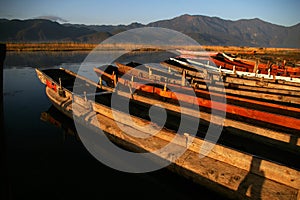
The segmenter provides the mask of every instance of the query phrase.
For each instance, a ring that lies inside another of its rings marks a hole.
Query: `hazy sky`
[[[23,19],[36,18],[42,16],[46,18],[59,19],[70,23],[97,24],[129,24],[133,22],[139,22],[144,24],[163,19],[169,19],[184,14],[199,15],[216,16],[225,19],[235,20],[244,19],[259,18],[268,22],[280,25],[289,26],[294,25],[300,22],[300,0],[211,0],[134,0],[84,0],[80,1],[76,0],[0,0],[0,18],[16,19]]]

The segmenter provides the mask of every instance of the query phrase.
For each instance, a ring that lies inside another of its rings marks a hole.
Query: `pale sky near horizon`
[[[173,18],[183,14],[198,15],[214,16],[229,20],[247,19],[258,18],[271,23],[286,26],[291,26],[300,23],[300,0],[294,0],[227,0],[223,1],[219,0],[210,1],[208,0],[156,0],[105,0],[54,0],[50,1],[46,0],[0,0],[0,18],[15,19],[28,19],[41,17],[48,18],[61,22],[65,22],[77,24],[94,24],[101,25],[105,24],[109,25],[128,24],[135,22],[146,24],[154,21]]]

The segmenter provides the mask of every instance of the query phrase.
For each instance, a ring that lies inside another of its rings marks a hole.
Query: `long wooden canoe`
[[[260,158],[228,148],[218,144],[214,148],[205,158],[199,158],[199,149],[205,141],[199,138],[195,138],[192,142],[187,151],[179,158],[174,161],[173,156],[165,155],[159,155],[164,159],[168,159],[175,163],[169,169],[173,170],[178,173],[201,184],[207,184],[209,181],[209,187],[226,195],[239,199],[251,198],[256,197],[272,199],[276,198],[287,199],[297,199],[300,190],[299,181],[300,173],[299,171],[277,163],[264,158]],[[152,152],[158,148],[162,148],[167,143],[173,141],[177,145],[185,146],[187,140],[185,136],[182,136],[182,140],[174,141],[174,133],[169,130],[163,130],[158,134],[149,138],[145,139],[131,137],[119,130],[116,126],[110,115],[109,108],[100,102],[98,103],[88,100],[82,96],[73,93],[72,88],[68,89],[65,87],[71,87],[63,81],[72,81],[72,74],[66,73],[68,71],[58,69],[54,71],[43,71],[37,70],[38,76],[43,83],[49,83],[46,88],[46,94],[55,106],[61,111],[68,116],[82,119],[83,124],[89,124],[91,128],[98,129],[100,128],[110,135],[110,139],[119,144],[133,151],[145,151]],[[246,184],[250,180],[256,183],[264,183],[259,185],[259,191],[253,190],[250,194],[246,192],[250,186]],[[133,117],[139,123],[144,124],[148,122],[142,119]],[[86,79],[82,79],[83,85],[90,84],[95,84]],[[90,103],[92,111],[83,108]],[[105,89],[104,85],[96,86]],[[126,121],[120,122],[127,126]],[[99,120],[104,123],[94,123]],[[57,81],[61,80],[62,84]],[[97,112],[96,116],[93,111]],[[245,146],[249,145],[245,142]],[[47,75],[52,74],[52,76]]]
[[[196,90],[195,91],[196,95],[189,95],[193,93],[192,88],[187,88],[173,84],[158,82],[159,81],[154,82],[151,80],[140,77],[134,77],[134,81],[132,80],[133,74],[126,74],[121,77],[117,78],[119,83],[126,87],[130,87],[137,90],[144,92],[151,93],[162,97],[167,99],[171,99],[176,101],[179,100],[194,106],[194,105],[204,107],[210,109],[214,108],[214,109],[225,112],[228,114],[234,115],[238,117],[246,117],[246,118],[267,123],[297,130],[300,130],[299,108],[280,105],[275,104],[271,103],[265,103],[254,100],[247,99],[231,96],[230,95],[227,99],[228,102],[233,101],[239,101],[239,105],[231,104],[228,103],[226,104],[216,101],[209,99],[203,97],[203,94],[207,95],[211,95],[215,97],[226,97],[223,95]],[[109,78],[113,78],[111,74],[106,73],[99,68],[95,68],[94,71],[100,75]],[[260,105],[260,109],[249,107],[256,106],[257,108],[257,105]],[[151,82],[154,84],[148,84],[146,85],[142,82]],[[244,107],[243,104],[249,105],[248,107]],[[168,88],[171,88],[177,92],[174,92]],[[293,112],[293,116],[289,115]],[[120,72],[116,72],[116,74]],[[119,73],[122,74],[123,72]],[[115,80],[116,78],[112,79]]]
[[[284,61],[280,64],[274,64],[269,62],[267,63],[261,63],[257,61],[243,59],[234,57],[230,55],[223,52],[214,53],[210,54],[207,54],[207,56],[204,56],[200,54],[200,59],[199,57],[196,53],[187,51],[180,51],[181,54],[180,57],[185,58],[197,59],[204,60],[214,63],[217,67],[220,67],[231,70],[234,68],[239,71],[250,72],[256,72],[257,69],[261,74],[269,74],[275,76],[296,77],[300,78],[300,68],[298,67],[287,66],[285,61]]]
[[[243,90],[239,92],[238,89],[245,88],[248,94],[250,90],[253,90],[256,94],[251,93],[250,97],[258,96],[258,99],[263,100],[261,99],[280,100],[286,102],[300,104],[300,86],[293,88],[296,90],[285,90],[285,87],[280,84],[274,84],[274,89],[268,88],[264,88],[264,83],[260,81],[262,87],[250,86],[245,86],[240,83],[247,84],[247,79],[241,79],[233,77],[227,77],[228,82],[216,82],[213,84],[207,81],[197,82],[194,78],[190,79],[187,78],[186,73],[190,70],[186,70],[187,72],[182,72],[186,75],[180,75],[173,72],[171,74],[166,71],[158,71],[157,69],[150,66],[136,68],[131,66],[130,63],[125,65],[116,61],[117,68],[113,69],[120,75],[127,74],[140,78],[149,79],[156,82],[164,82],[168,84],[172,84],[175,88],[177,84],[183,86],[178,88],[191,90],[191,86],[196,92],[203,92],[207,94],[208,90],[199,90],[199,86],[200,88],[204,85],[206,86],[201,88],[209,89],[210,95],[214,95],[219,92],[221,88],[217,89],[218,84],[222,85],[226,88],[226,92],[230,94],[230,93],[242,95]],[[270,93],[278,93],[278,98],[271,98],[276,94],[270,95]],[[234,92],[228,88],[233,87],[235,88]],[[233,99],[236,98],[227,94],[229,98]],[[141,66],[141,64],[136,64],[136,66]],[[269,93],[264,95],[264,92],[268,92]],[[291,95],[295,95],[294,99]],[[245,98],[243,99],[247,100],[250,98]],[[257,93],[258,90],[261,93]],[[250,83],[247,85],[252,85]]]
[[[167,60],[161,62],[161,65],[176,70],[181,73],[184,70],[186,70],[186,75],[189,76],[199,78],[203,78],[203,74],[208,74],[207,78],[214,80],[219,80],[219,76],[226,77],[230,77],[241,78],[245,80],[249,79],[250,80],[261,81],[281,84],[288,85],[296,85],[300,86],[300,78],[289,77],[285,76],[277,76],[273,74],[265,74],[254,72],[248,72],[239,69],[233,66],[234,69],[227,69],[222,67],[222,66],[218,68],[214,65],[210,65],[209,60],[207,64],[196,60],[191,59],[187,59],[179,57],[175,58],[170,58]],[[222,80],[226,82],[226,79]]]
[[[227,130],[227,134],[237,135],[238,137],[242,137],[257,141],[273,146],[277,148],[281,147],[288,151],[295,152],[299,151],[300,144],[300,140],[297,136],[287,133],[286,129],[280,130],[276,130],[257,126],[257,124],[250,124],[243,121],[237,121],[229,118],[225,118],[223,122],[224,130]],[[161,105],[169,110],[172,114],[177,116],[180,118],[181,114],[195,118],[200,118],[202,124],[207,126],[211,123],[215,123],[222,122],[222,118],[220,121],[218,116],[214,116],[209,113],[203,112],[197,112],[194,108],[189,108],[181,109],[181,107],[167,102],[154,99],[152,94],[145,94],[141,95],[137,93],[132,94],[118,90],[118,95],[122,96],[126,98],[131,98],[136,104],[140,104]],[[60,76],[65,88],[71,87],[72,81],[70,81],[58,72],[54,70],[52,73],[56,80],[49,79],[42,81],[46,84],[48,82],[47,86],[51,85],[55,85],[55,88],[58,88],[57,84],[52,84],[59,81],[58,76]],[[94,87],[102,88],[106,91],[113,92],[115,89],[100,84],[98,85],[86,78],[74,73],[74,72],[64,69],[61,70],[67,74],[70,74],[69,79],[76,76],[81,78],[90,85],[94,85]],[[170,126],[174,126],[173,122],[177,124],[176,120],[171,120]],[[51,71],[46,72],[51,76]],[[41,75],[40,77],[42,80],[44,76]],[[289,142],[294,140],[293,144]]]

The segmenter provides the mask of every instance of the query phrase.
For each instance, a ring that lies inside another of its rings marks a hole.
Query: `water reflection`
[[[12,199],[24,198],[37,199],[43,198],[50,199],[102,199],[108,196],[112,199],[122,194],[123,198],[139,199],[147,194],[148,199],[155,199],[161,197],[180,199],[193,199],[196,195],[204,199],[222,199],[218,194],[173,173],[166,169],[162,169],[154,172],[142,174],[130,174],[117,171],[104,165],[92,157],[78,139],[72,119],[68,118],[52,106],[45,93],[45,86],[41,84],[36,75],[35,70],[31,67],[57,67],[61,65],[75,72],[87,53],[81,52],[8,52],[5,64],[3,84],[4,100],[5,137],[7,137],[8,179]]]
[[[67,63],[75,63],[79,65],[84,61],[91,51],[39,51],[35,52],[7,52],[6,59],[4,63],[4,68],[19,67],[31,67],[38,68],[58,66]],[[134,61],[142,63],[158,63],[171,57],[177,55],[173,53],[166,51],[159,51],[157,52],[128,52],[123,55],[119,53],[120,57],[116,58],[118,62],[127,62]],[[107,57],[102,55],[109,55],[113,52],[105,51],[101,52],[95,53],[98,61],[99,61],[99,56]]]
[[[195,196],[199,196],[202,199],[228,199],[214,192],[187,179],[177,175],[165,168],[153,172],[137,174],[124,173],[105,166],[99,163],[96,163],[96,159],[88,159],[91,155],[82,154],[83,149],[83,145],[81,145],[73,120],[64,115],[52,105],[45,111],[40,113],[40,120],[62,130],[62,134],[64,145],[68,148],[64,148],[63,157],[64,160],[63,165],[64,168],[62,177],[66,180],[63,185],[64,191],[58,191],[56,192],[64,197],[70,197],[75,198],[79,196],[83,198],[89,197],[102,199],[103,197],[108,195],[112,198],[121,193],[124,198],[130,197],[130,199],[156,199],[157,197],[169,199],[194,199]],[[80,192],[73,189],[80,189]],[[83,160],[85,162],[78,163]],[[147,198],[143,195],[147,194]],[[75,143],[73,138],[77,141]]]
[[[9,67],[15,66],[30,67],[36,67],[40,68],[45,67],[50,67],[60,65],[63,63],[82,63],[85,58],[88,55],[89,51],[80,51],[64,52],[42,51],[40,52],[7,52],[7,56],[6,58],[4,67],[8,68]]]
[[[64,115],[52,105],[51,105],[48,110],[41,113],[40,118],[41,120],[50,124],[62,130],[63,136],[63,140],[65,140],[67,136],[72,136],[76,138],[76,140],[80,141],[80,140],[76,131],[76,128],[74,123],[73,120],[70,119]]]

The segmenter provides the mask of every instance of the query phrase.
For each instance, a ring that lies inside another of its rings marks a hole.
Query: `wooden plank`
[[[283,132],[275,131],[269,129],[261,128],[257,126],[246,123],[225,118],[223,122],[223,126],[226,130],[232,134],[242,137],[251,138],[257,141],[260,141],[264,143],[268,143],[273,146],[277,147],[281,147],[292,152],[299,152],[300,142],[299,140],[297,144],[291,144],[290,142],[294,136]],[[130,95],[126,92],[121,91],[117,91],[118,95],[129,98],[133,98],[134,103],[139,103],[139,102],[152,105],[160,105],[169,110],[174,112],[174,115],[179,115],[183,114],[189,116],[201,119],[206,121],[205,125],[209,126],[209,123],[214,123],[218,124],[218,122],[222,122],[222,119],[220,117],[211,115],[210,113],[200,112],[194,109],[189,108],[185,108],[172,104],[143,96],[134,93],[133,96]],[[240,130],[248,132],[246,134],[240,131]]]
[[[270,88],[275,88],[291,90],[300,91],[300,84],[298,83],[290,82],[286,81],[276,80],[277,83],[275,83],[275,80],[265,79],[260,78],[243,76],[244,77],[237,77],[236,75],[232,74],[224,74],[225,80],[225,82],[239,84],[251,86],[256,86]],[[215,72],[211,71],[207,71],[203,74],[201,70],[201,68],[192,66],[193,65],[186,64],[187,71],[187,75],[193,77],[200,78],[200,79],[204,78],[208,79],[209,76],[214,76],[213,80],[218,80],[218,74]],[[171,67],[177,70],[181,73],[182,73],[182,69],[179,67],[169,64],[165,62],[161,62],[161,66]],[[200,70],[200,72],[196,72],[194,71],[195,69]],[[211,74],[207,76],[206,74]]]
[[[154,75],[154,74],[150,76],[148,72],[127,66],[120,63],[116,62],[116,66],[117,65],[119,70],[121,70],[121,74],[126,74],[127,72],[134,76],[138,78],[138,80],[148,81],[148,79],[159,83],[160,81],[163,77],[159,75]],[[237,97],[226,94],[226,99],[228,99],[242,101],[251,103],[268,107],[284,109],[299,112],[300,109],[295,108],[293,107],[285,106],[269,103],[264,101],[264,102],[260,101]],[[168,80],[168,84],[169,86],[181,89],[188,90],[192,90],[192,88],[190,87],[182,87],[186,85],[185,82],[185,77],[184,80],[185,75],[185,71],[187,71],[188,70],[183,70],[182,79],[180,84],[180,80],[174,80],[172,83],[172,80]],[[193,90],[197,93],[206,94],[206,95],[224,97],[224,96],[225,95],[216,93],[211,90],[207,91],[197,89]],[[283,99],[282,95],[276,99]],[[297,97],[296,101],[298,100],[300,103],[300,98],[298,99]],[[182,86],[178,86],[176,85],[181,85]],[[265,95],[265,97],[267,96],[269,95]]]
[[[262,91],[258,92],[254,90],[252,91],[240,89],[232,89],[227,87],[225,88],[226,94],[230,94],[239,95],[246,97],[252,97],[260,99],[270,100],[279,102],[283,102],[295,104],[300,104],[300,97],[289,96],[281,94],[277,94],[267,93]],[[219,92],[223,92],[224,89],[216,86],[210,85],[209,87],[209,91]]]
[[[205,83],[210,86],[214,86],[214,84],[218,85],[222,85],[228,87],[232,87],[236,89],[245,89],[249,90],[265,92],[272,93],[277,93],[278,95],[283,94],[292,95],[296,95],[300,97],[300,87],[293,87],[293,84],[292,86],[294,90],[279,89],[273,85],[272,86],[271,84],[272,88],[268,88],[262,87],[264,84],[268,84],[269,83],[264,80],[262,83],[261,79],[254,80],[250,80],[250,82],[252,86],[246,85],[244,84],[243,80],[247,80],[247,78],[244,79],[233,77],[240,81],[236,82],[232,81],[232,83],[226,82],[220,82],[220,75],[218,74],[213,73],[209,72],[204,73],[191,71],[187,70],[187,76],[189,75],[192,77],[194,77],[194,81],[200,83],[199,86],[202,86],[204,82]],[[163,66],[169,67],[173,67],[174,69],[181,70],[180,73],[182,73],[182,68],[163,62],[160,64]],[[298,102],[298,98],[295,98],[291,97],[291,100],[287,100],[287,102]],[[275,99],[279,99],[283,97],[279,95],[279,98],[273,98]],[[226,76],[230,77],[227,79],[233,78],[227,75]],[[285,87],[285,84],[280,84],[284,86],[281,87]],[[212,79],[214,82],[213,84],[211,81]],[[286,98],[290,99],[289,97]],[[297,86],[299,85],[294,85]]]
[[[230,88],[238,90],[239,89],[251,91],[256,91],[268,93],[283,95],[300,96],[300,92],[299,91],[289,90],[282,89],[268,88],[254,86],[240,85],[242,84],[229,83],[217,81],[210,85],[217,86],[221,86]]]
[[[291,111],[300,112],[300,110],[300,108],[290,106],[271,103],[264,101],[260,101],[257,99],[255,100],[247,98],[242,97],[238,97],[234,96],[228,94],[224,94],[224,90],[227,93],[228,90],[226,89],[222,90],[220,87],[218,91],[220,91],[223,93],[217,93],[212,90],[217,88],[213,87],[215,88],[209,86],[209,90],[197,89],[190,87],[184,87],[173,84],[169,84],[167,85],[173,88],[183,89],[181,90],[195,91],[196,96],[197,95],[202,94],[200,95],[205,95],[209,96],[213,98],[218,97],[226,98],[226,100],[233,100],[245,102],[263,106],[272,108],[277,109],[282,109]],[[239,91],[235,93],[243,94],[244,93]],[[282,96],[278,98],[282,99]],[[300,113],[299,112],[299,117],[300,115]],[[300,97],[299,100],[300,102]]]
[[[164,159],[170,159],[170,161],[174,161],[175,166],[177,172],[182,172],[182,169],[193,173],[188,175],[189,178],[201,177],[207,180],[209,180],[228,189],[243,198],[247,195],[243,191],[238,189],[243,185],[243,182],[250,173],[256,175],[254,181],[262,180],[265,183],[260,186],[260,190],[265,192],[260,192],[260,196],[271,198],[281,198],[296,199],[299,191],[300,183],[300,172],[296,170],[262,159],[256,159],[252,156],[218,145],[215,145],[212,151],[204,158],[199,157],[200,148],[203,147],[204,141],[198,138],[195,138],[190,145],[187,151],[175,161],[169,155],[157,154],[159,156]],[[96,131],[99,128],[113,136],[115,143],[117,140],[129,142],[126,145],[127,148],[138,150],[133,146],[139,147],[148,152],[153,152],[158,149],[161,148],[171,141],[175,142],[174,145],[185,145],[185,137],[174,141],[173,133],[161,132],[152,137],[145,140],[141,138],[134,138],[119,130],[115,125],[115,121],[110,119],[103,115],[90,113],[90,115],[85,115],[85,118],[81,118],[83,125],[87,124],[92,125],[92,129]],[[48,94],[53,90],[48,90],[47,93],[50,99],[54,102],[54,94]],[[275,187],[276,192],[273,192]],[[255,191],[251,194],[254,195]],[[98,123],[100,121],[103,123]]]
[[[260,163],[260,167],[265,173],[265,177],[282,183],[298,189],[300,189],[300,178],[295,178],[300,176],[300,172],[281,165],[275,164],[269,161],[264,161]],[[248,171],[251,169],[252,156],[238,151],[227,148],[217,144],[212,151],[209,152],[208,157],[218,160]],[[87,116],[87,112],[94,111],[111,119],[114,120],[114,116],[111,114],[111,110],[107,107],[98,103],[92,101],[88,102],[93,105],[94,110],[88,110],[83,107],[80,109],[81,104],[77,105],[79,112],[76,111],[77,115],[82,116]],[[73,104],[68,104],[65,100],[73,101],[69,97],[73,96],[69,91],[66,98],[60,97],[57,92],[52,89],[47,87],[46,90],[49,98],[57,104],[63,107],[65,103],[69,106]],[[157,135],[153,136],[168,141],[172,141],[176,144],[186,146],[186,140],[184,135],[182,139],[174,141],[174,132],[170,132],[170,130],[165,129],[161,129]],[[201,152],[200,148],[207,146],[209,148],[208,141],[205,141],[206,145],[204,145],[204,140],[199,138],[193,138],[192,143],[188,146],[189,150],[197,153]],[[131,116],[135,123],[127,123],[129,121],[123,118],[125,117],[117,118],[125,121],[117,121],[127,126],[134,126],[131,128],[136,128],[134,124],[136,123],[142,126],[149,126],[150,122],[146,120],[132,116]],[[115,111],[119,114],[127,114],[117,111]],[[258,173],[257,171],[253,171],[253,173]],[[96,126],[100,125],[97,122]],[[97,115],[92,114],[93,117]],[[84,101],[83,97],[81,101]],[[88,121],[92,121],[90,118]],[[152,127],[155,128],[155,125]],[[72,107],[74,108],[74,104]],[[143,134],[147,134],[146,132]]]
[[[266,122],[298,130],[300,130],[300,119],[275,114],[238,106],[227,104],[209,100],[199,97],[192,96],[177,92],[176,94],[171,91],[165,91],[160,88],[154,87],[156,86],[145,85],[142,83],[135,82],[131,82],[120,77],[118,82],[126,86],[130,85],[131,87],[145,92],[154,93],[163,97],[177,100],[178,99],[189,104],[202,106],[208,108],[212,108],[212,106],[217,110],[226,112],[227,113],[233,114],[245,117],[252,119]],[[226,108],[226,110],[223,109]]]
[[[267,82],[259,80],[252,80],[240,78],[238,78],[226,76],[224,81],[227,83],[231,83],[243,85],[250,86],[256,86],[273,89],[282,89],[287,90],[300,91],[300,87],[283,84],[279,84]]]
[[[224,127],[230,127],[249,132],[249,134],[243,134],[236,132],[231,132],[244,137],[248,137],[252,138],[256,135],[263,136],[255,139],[265,141],[267,140],[263,138],[271,138],[271,140],[267,141],[273,145],[282,146],[287,149],[294,151],[297,146],[300,146],[300,142],[296,142],[296,146],[292,145],[289,145],[292,136],[288,134],[261,128],[248,124],[228,119],[225,119],[224,123]],[[156,104],[160,104],[169,109],[175,112],[184,114],[203,119],[210,123],[212,117],[210,114],[202,112],[199,117],[199,112],[188,108],[182,109],[179,107],[172,104],[145,97],[135,94],[132,96],[128,93],[120,91],[118,91],[118,95],[131,98],[132,97],[137,101],[136,103],[139,101],[145,103]],[[96,87],[101,87],[95,83],[84,77],[79,77],[89,81],[90,84]],[[113,89],[108,87],[103,87],[112,93]],[[70,73],[67,69],[65,73]],[[231,131],[233,129],[227,129]]]

